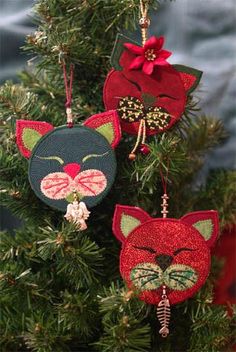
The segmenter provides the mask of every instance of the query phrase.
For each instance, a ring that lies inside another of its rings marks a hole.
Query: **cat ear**
[[[94,115],[89,118],[84,122],[84,126],[94,129],[101,134],[107,139],[110,144],[112,148],[115,148],[118,144],[121,138],[121,131],[120,127],[119,118],[116,111],[115,110],[111,110],[106,112]]]
[[[193,68],[182,65],[173,65],[174,68],[178,71],[183,82],[186,93],[188,95],[194,91],[198,85],[201,79],[203,72]]]
[[[128,236],[136,227],[145,222],[151,219],[151,217],[145,211],[140,208],[136,207],[119,205],[116,205],[115,214],[114,212],[113,221],[113,232],[119,241],[124,242]]]
[[[16,123],[16,142],[19,149],[22,155],[26,158],[30,158],[33,148],[40,138],[54,128],[52,125],[46,122],[37,121],[23,120],[17,120]]]
[[[139,44],[135,41],[128,37],[122,34],[118,33],[116,37],[116,39],[111,56],[110,62],[111,62],[112,67],[116,70],[121,71],[123,68],[119,65],[120,58],[122,54],[126,49],[124,45],[126,43],[130,43],[138,46]]]
[[[217,239],[218,234],[219,230],[219,225],[218,212],[213,210],[208,210],[210,211],[200,211],[194,212],[187,214],[181,218],[181,222],[182,221],[187,224],[192,226],[199,231],[199,232],[204,238],[208,247],[212,247]]]

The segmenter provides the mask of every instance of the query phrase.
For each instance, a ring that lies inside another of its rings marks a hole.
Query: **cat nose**
[[[173,259],[173,257],[168,255],[162,254],[155,256],[155,259],[157,263],[164,272],[167,269],[171,263]]]
[[[64,172],[66,173],[74,179],[78,174],[79,173],[81,168],[80,164],[76,163],[70,163],[66,165],[63,168]]]

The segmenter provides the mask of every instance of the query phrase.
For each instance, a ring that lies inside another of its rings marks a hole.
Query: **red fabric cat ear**
[[[213,210],[208,210],[210,211],[200,211],[194,212],[187,214],[181,218],[181,221],[187,224],[192,226],[199,231],[199,232],[204,238],[208,247],[212,247],[217,239],[218,234],[219,230],[219,225],[218,212]]]
[[[115,110],[111,110],[106,112],[94,115],[89,118],[84,122],[84,126],[94,129],[101,134],[107,139],[110,144],[112,148],[115,148],[118,144],[121,138],[121,131],[120,127],[119,118],[116,111]]]
[[[52,125],[46,122],[37,121],[23,120],[17,120],[16,123],[16,139],[17,145],[22,155],[26,158],[30,158],[33,148],[40,138],[54,128]]]
[[[203,72],[193,68],[182,65],[173,65],[173,66],[179,73],[185,89],[187,95],[188,95],[194,91],[198,85],[201,79]]]
[[[128,236],[136,227],[145,222],[151,219],[151,218],[145,211],[140,208],[136,207],[119,205],[116,205],[115,214],[114,212],[113,221],[113,232],[119,241],[124,242]]]

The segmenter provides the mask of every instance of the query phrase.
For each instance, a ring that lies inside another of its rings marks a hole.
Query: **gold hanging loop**
[[[134,146],[134,147],[129,155],[129,160],[135,160],[136,156],[135,153],[140,143],[141,138],[141,136],[143,140],[142,134],[143,133],[143,129],[145,129],[145,123],[144,119],[141,119],[140,122],[139,126],[138,133],[135,145]]]
[[[147,40],[147,30],[150,25],[150,20],[147,16],[148,12],[148,0],[140,0],[140,16],[139,23],[141,30],[142,39],[142,43],[143,47],[144,45]]]

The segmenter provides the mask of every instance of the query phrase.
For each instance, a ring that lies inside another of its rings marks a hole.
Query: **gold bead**
[[[131,160],[132,161],[136,159],[136,155],[134,153],[130,153],[128,157],[130,161]]]
[[[141,17],[139,21],[139,24],[141,28],[148,28],[150,24],[150,19],[145,17]]]

